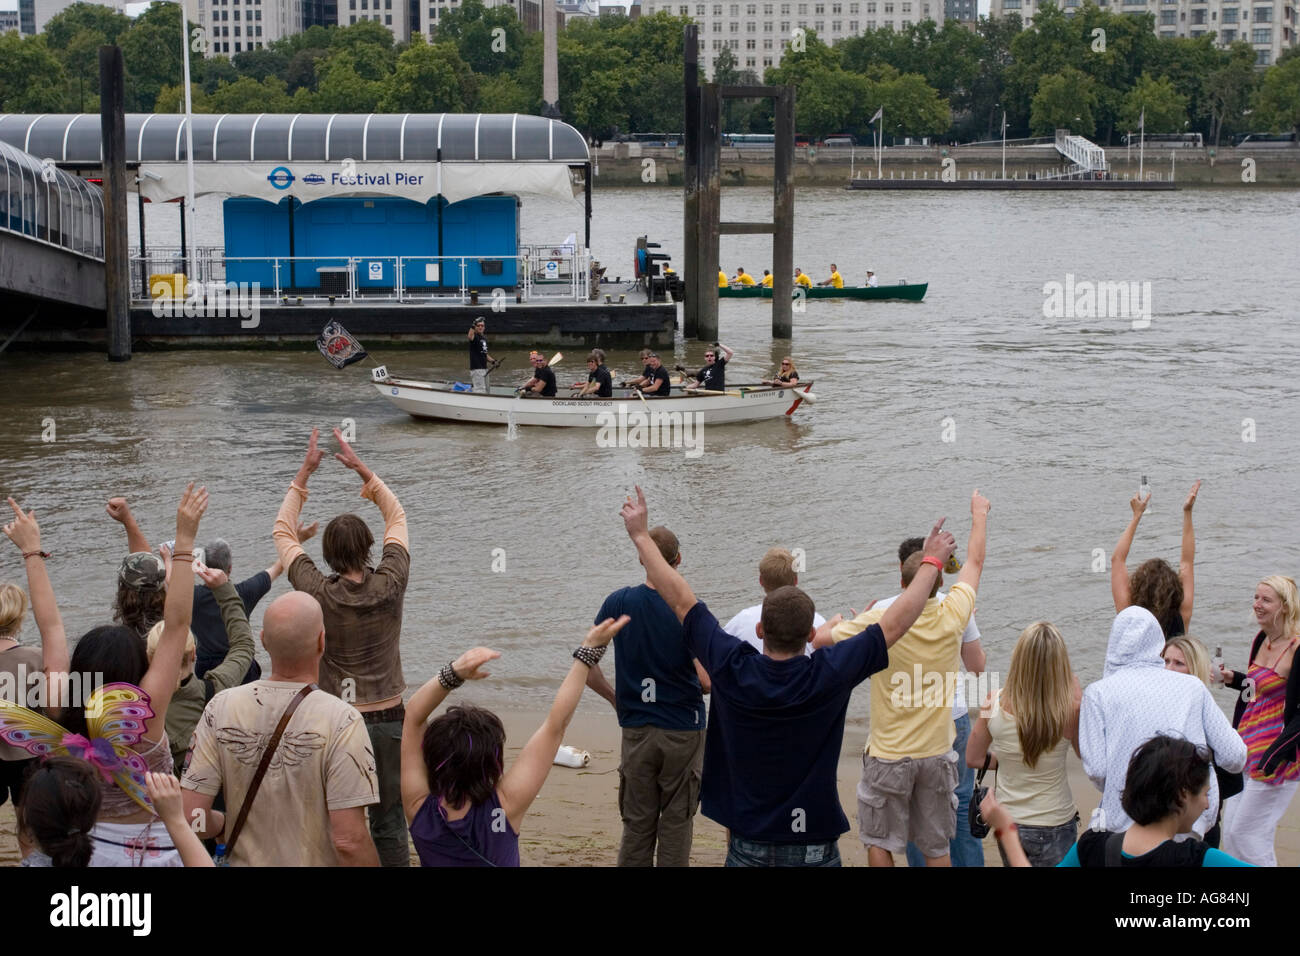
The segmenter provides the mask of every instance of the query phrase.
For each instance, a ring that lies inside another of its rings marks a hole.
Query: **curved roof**
[[[590,159],[585,139],[577,130],[563,122],[522,114],[442,114],[194,114],[192,131],[195,161],[280,162],[323,162],[351,158],[358,161],[465,162],[526,162],[585,163]],[[0,140],[31,154],[67,164],[98,164],[102,158],[99,114],[0,114]],[[185,161],[185,118],[182,114],[125,114],[127,163]]]

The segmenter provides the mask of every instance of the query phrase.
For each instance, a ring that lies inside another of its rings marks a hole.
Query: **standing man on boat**
[[[835,263],[831,263],[831,276],[827,279],[817,284],[820,286],[831,286],[837,289],[843,289],[843,280]]]
[[[497,362],[489,354],[487,341],[485,335],[485,319],[479,316],[468,331],[469,350],[472,390],[475,392],[488,393],[488,382],[489,364]]]
[[[338,515],[327,524],[322,536],[322,555],[334,574],[324,576],[302,547],[298,532],[299,516],[307,498],[307,483],[324,456],[317,446],[318,430],[313,429],[304,461],[285,496],[275,522],[273,538],[292,587],[317,599],[324,618],[324,651],[319,663],[319,688],[359,710],[369,735],[378,782],[378,804],[369,811],[369,827],[383,867],[409,867],[409,844],[400,788],[401,738],[405,714],[402,694],[406,686],[399,654],[404,597],[410,572],[409,540],[405,513],[396,496],[358,457],[336,428],[333,433],[341,449],[334,457],[363,481],[361,496],[377,504],[385,523],[381,560],[373,569],[370,564],[374,540],[365,521],[353,513]]]
[[[692,843],[693,820],[698,807],[704,751],[705,713],[703,694],[710,690],[708,676],[687,648],[681,623],[648,579],[642,585],[615,590],[604,601],[597,616],[603,621],[611,612],[632,617],[615,644],[615,686],[611,686],[598,665],[590,667],[586,684],[614,706],[622,732],[618,802],[623,829],[618,858],[618,866],[653,866],[666,866],[688,866]],[[661,526],[647,531],[659,556],[671,568],[680,565],[679,541],[669,529]]]
[[[535,376],[524,385],[520,387],[520,392],[529,397],[554,397],[557,393],[557,384],[554,372],[548,367],[546,357],[537,351],[531,351],[530,358]]]
[[[725,365],[730,361],[734,354],[733,350],[716,342],[712,348],[705,353],[706,364],[697,375],[694,388],[720,392],[725,391]],[[725,353],[724,359],[720,353]]]
[[[879,286],[879,281],[872,270],[867,270],[866,276],[867,274],[866,284],[868,287],[875,288]]]
[[[610,371],[603,363],[604,353],[599,350],[594,350],[587,358],[587,364],[589,371],[587,383],[575,383],[572,387],[581,389],[576,396],[580,398],[592,395],[602,398],[612,398],[612,377]]]

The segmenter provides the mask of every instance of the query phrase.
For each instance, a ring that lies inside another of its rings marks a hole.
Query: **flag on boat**
[[[318,338],[317,347],[327,360],[338,369],[342,369],[367,357],[368,354],[357,340],[336,321],[331,321],[324,329]]]
[[[869,125],[873,124],[878,120],[882,119],[883,115],[883,104],[876,112],[873,116],[869,121]]]

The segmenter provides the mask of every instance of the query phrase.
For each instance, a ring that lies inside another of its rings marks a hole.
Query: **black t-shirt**
[[[1208,847],[1202,840],[1190,839],[1180,843],[1170,840],[1139,856],[1121,857],[1121,867],[1202,867]],[[1078,838],[1076,851],[1080,867],[1106,867],[1106,843],[1113,834],[1109,832],[1089,830]]]
[[[778,374],[776,381],[783,384],[791,384],[792,380],[797,381],[797,377],[795,373],[790,373],[788,374]]]
[[[654,371],[650,365],[646,364],[643,369],[642,378],[645,379],[654,378]]]
[[[612,377],[610,372],[606,366],[602,364],[595,370],[589,373],[588,382],[596,381],[600,383],[598,390],[595,394],[599,397],[607,398],[612,396]]]
[[[708,390],[725,391],[725,370],[726,360],[718,357],[712,365],[707,365],[701,369],[697,377],[701,384],[701,388]]]
[[[228,652],[229,643],[219,605],[210,589],[205,586],[195,586],[190,627],[196,638],[196,653],[195,676],[201,679],[208,670],[221,664]],[[263,571],[235,585],[236,590],[244,606],[245,615],[251,619],[253,609],[270,590],[272,582],[267,571]],[[262,670],[255,659],[242,683],[247,683],[260,677]]]
[[[544,386],[540,394],[544,397],[554,397],[557,393],[557,384],[554,372],[548,367],[545,366],[535,370],[535,377],[543,382]]]
[[[476,333],[474,337],[469,343],[470,369],[474,370],[487,368],[488,345],[484,333]]]
[[[656,396],[668,396],[670,389],[668,371],[662,365],[656,369],[646,368],[646,375],[650,377],[653,381],[646,384],[641,390],[647,394],[652,394]],[[652,391],[652,387],[657,381],[662,383]]]

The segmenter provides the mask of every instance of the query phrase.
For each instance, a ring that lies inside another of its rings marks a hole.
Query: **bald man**
[[[271,658],[271,677],[221,692],[207,704],[194,735],[183,780],[185,813],[200,836],[228,844],[267,746],[283,716],[293,708],[233,848],[227,847],[227,860],[233,866],[379,866],[379,858],[369,832],[364,808],[379,801],[375,760],[364,721],[356,708],[315,687],[326,642],[322,608],[311,595],[295,591],[278,598],[265,610],[261,640]],[[215,795],[224,791],[230,815],[212,809]]]

